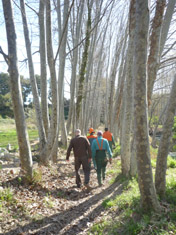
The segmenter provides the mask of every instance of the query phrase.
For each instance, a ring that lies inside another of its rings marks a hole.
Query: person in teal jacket
[[[112,161],[112,152],[109,145],[108,141],[101,136],[103,135],[102,131],[98,131],[97,134],[97,139],[94,140],[91,147],[92,153],[92,158],[94,166],[97,172],[97,177],[99,186],[103,185],[102,184],[102,178],[104,181],[105,177],[106,167],[108,160],[106,156],[106,151],[108,154],[110,164]]]

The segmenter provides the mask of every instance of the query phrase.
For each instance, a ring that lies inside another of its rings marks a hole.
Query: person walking
[[[95,134],[95,132],[93,128],[89,128],[89,135],[87,135],[87,137],[90,143],[91,146],[92,144],[94,139],[98,138],[97,137]]]
[[[84,173],[84,184],[88,191],[92,190],[91,189],[90,185],[89,187],[90,173],[90,167],[89,162],[91,162],[92,156],[90,144],[87,138],[81,135],[81,130],[77,129],[75,132],[75,137],[71,139],[70,144],[67,150],[66,159],[68,162],[69,160],[70,154],[72,149],[73,149],[74,157],[74,161],[76,176],[76,183],[78,188],[82,187],[81,186],[81,180],[79,172],[79,170],[81,166],[82,165]]]
[[[105,132],[103,134],[103,138],[107,139],[112,152],[113,152],[112,145],[116,146],[115,145],[115,143],[114,138],[112,134],[108,129],[109,128],[105,128]]]
[[[102,179],[105,180],[106,165],[107,165],[108,160],[106,156],[106,152],[108,152],[109,161],[111,164],[112,160],[112,153],[110,148],[109,145],[108,141],[101,136],[103,135],[102,131],[98,131],[97,134],[97,139],[96,139],[93,141],[91,149],[92,149],[92,157],[94,166],[97,172],[97,178],[99,186],[102,186]]]

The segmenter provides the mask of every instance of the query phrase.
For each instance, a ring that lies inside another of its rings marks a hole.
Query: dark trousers
[[[81,185],[81,180],[79,172],[79,170],[81,166],[82,165],[84,173],[84,184],[88,184],[89,183],[90,175],[90,166],[88,162],[88,158],[89,157],[85,156],[80,158],[75,158],[75,165],[76,179],[76,183],[78,187]]]
[[[97,175],[98,183],[100,186],[102,182],[102,178],[103,180],[105,179],[105,175],[107,162],[106,154],[104,150],[98,150],[96,153],[95,159],[97,167]]]

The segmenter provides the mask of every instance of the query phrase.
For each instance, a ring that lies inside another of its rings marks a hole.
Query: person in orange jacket
[[[112,147],[113,144],[115,147],[115,143],[114,138],[112,134],[108,129],[109,128],[105,128],[105,132],[103,134],[103,138],[107,139],[108,140],[111,151],[113,152]]]
[[[93,128],[89,128],[89,135],[87,137],[90,143],[91,146],[93,141],[93,140],[97,138],[97,135],[96,137],[95,132]]]

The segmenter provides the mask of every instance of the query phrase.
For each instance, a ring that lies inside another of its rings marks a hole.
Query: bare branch
[[[7,54],[3,53],[5,52],[3,51],[1,45],[0,48],[0,54],[2,54],[2,56],[3,56],[6,63],[9,64],[8,61],[9,63],[9,58]]]
[[[167,51],[163,53],[162,57],[163,57],[173,48],[176,43],[176,41],[166,50]]]
[[[176,57],[173,57],[169,58],[161,62],[160,61],[160,65],[161,65],[169,61],[175,60],[176,58]]]
[[[57,51],[54,61],[55,62],[56,62],[57,56],[58,56],[62,41],[66,28],[70,14],[72,8],[74,3],[74,0],[73,0],[69,10],[67,18],[65,23],[61,37]]]
[[[102,19],[106,12],[108,8],[114,0],[111,0],[110,2],[104,11],[102,15],[99,20],[89,32],[89,34],[94,30]],[[66,56],[69,54],[80,45],[86,40],[86,37],[84,37],[79,43],[66,54]]]
[[[39,14],[36,10],[31,7],[26,3],[25,4],[26,6],[36,13],[37,16],[39,16]]]

